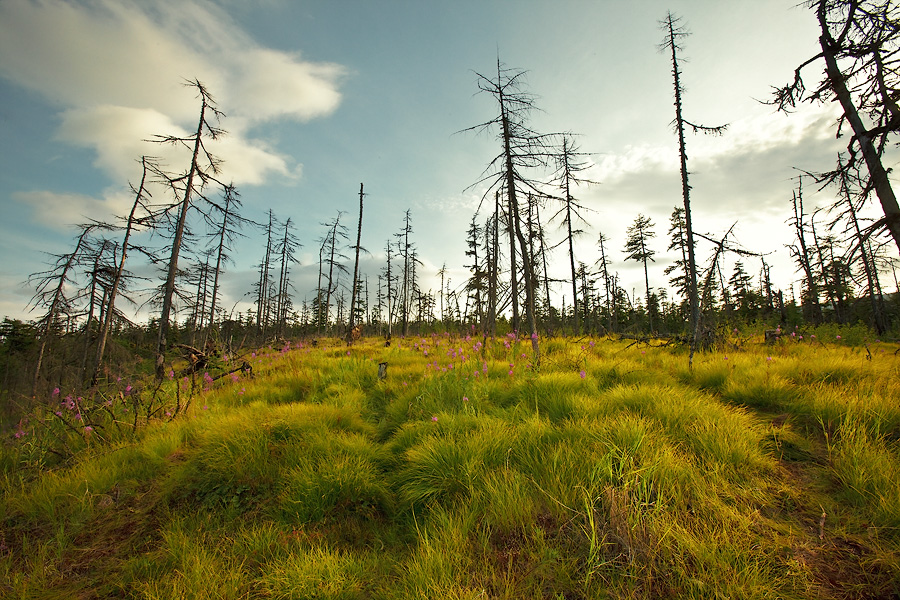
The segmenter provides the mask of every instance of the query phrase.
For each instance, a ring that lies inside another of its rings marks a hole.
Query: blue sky
[[[0,315],[20,318],[33,291],[22,283],[30,273],[43,270],[47,253],[67,252],[73,241],[72,223],[126,214],[132,199],[126,185],[138,181],[140,155],[161,153],[143,140],[158,134],[184,133],[196,125],[198,102],[181,81],[196,78],[205,83],[226,115],[221,124],[230,134],[210,148],[225,160],[223,178],[234,181],[241,193],[246,217],[261,221],[270,207],[279,219],[292,218],[303,246],[294,276],[297,305],[313,291],[320,224],[344,209],[347,226],[355,230],[359,183],[367,190],[362,244],[372,252],[363,265],[374,287],[386,240],[400,228],[404,210],[410,209],[426,288],[438,289],[433,276],[445,262],[454,288],[465,282],[464,232],[484,189],[468,189],[499,150],[494,138],[455,132],[494,118],[493,99],[477,93],[475,72],[492,73],[498,56],[507,66],[528,70],[528,86],[541,110],[531,122],[538,131],[572,131],[594,164],[588,176],[601,184],[576,191],[591,226],[577,247],[577,258],[591,265],[597,258],[596,239],[601,229],[611,240],[613,266],[629,290],[642,288],[640,265],[622,262],[626,227],[642,212],[656,222],[658,259],[651,267],[651,286],[665,286],[668,216],[680,200],[676,141],[669,125],[673,117],[670,65],[656,47],[663,37],[658,24],[668,9],[683,18],[692,35],[684,41],[687,117],[709,125],[732,124],[723,138],[689,138],[696,229],[718,235],[737,220],[737,240],[750,250],[768,253],[776,285],[787,289],[795,277],[786,248],[793,168],[828,169],[843,141],[835,141],[832,108],[804,107],[788,118],[759,103],[773,86],[787,82],[800,62],[816,52],[817,36],[815,16],[792,0],[492,1],[261,1],[3,0],[0,4],[0,209]],[[248,229],[226,274],[224,305],[233,305],[250,289],[265,246],[262,234]],[[163,156],[173,170],[184,170],[186,157],[170,152]],[[563,276],[567,262],[558,250],[550,270]],[[830,197],[810,191],[809,202],[826,203]]]

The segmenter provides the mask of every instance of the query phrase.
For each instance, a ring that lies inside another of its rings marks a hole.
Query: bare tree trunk
[[[36,396],[38,383],[44,355],[47,344],[63,298],[63,289],[68,276],[69,271],[75,263],[84,241],[91,228],[90,226],[84,228],[79,236],[74,250],[67,258],[59,277],[59,281],[54,292],[50,308],[45,318],[43,330],[41,333],[41,342],[36,363],[31,392],[32,397]]]
[[[364,198],[363,183],[361,183],[359,194],[359,208],[358,231],[355,249],[355,257],[352,288],[350,310],[348,329],[346,339],[348,346],[352,344],[352,331],[355,325],[356,300],[358,291],[358,272],[361,237],[361,233],[363,217],[363,206]]]
[[[215,313],[217,301],[219,278],[221,272],[224,253],[225,241],[232,199],[232,186],[227,186],[225,192],[225,199],[223,220],[223,224],[220,233],[215,270],[212,295],[209,313],[209,325],[206,331],[203,344],[205,348],[208,343],[210,331],[215,321]]]
[[[685,211],[685,230],[687,242],[688,272],[688,290],[691,315],[691,331],[697,333],[700,315],[697,284],[697,275],[690,195],[689,174],[687,167],[687,158],[685,136],[685,123],[683,117],[680,76],[677,55],[676,33],[671,13],[667,20],[669,43],[671,54],[676,114],[676,129],[678,137],[683,203]]]
[[[109,242],[104,240],[100,249],[95,257],[91,274],[91,286],[89,296],[89,309],[85,326],[85,342],[81,367],[81,381],[85,381],[87,370],[88,358],[90,347],[92,324],[96,301],[96,290],[99,267],[101,258]]]
[[[336,245],[336,234],[339,222],[340,215],[339,214],[334,223],[331,235],[331,243],[329,261],[329,270],[328,272],[325,311],[325,324],[326,332],[328,331],[330,307],[332,294],[334,290],[333,272],[334,266],[334,257]]]
[[[794,191],[793,196],[794,224],[797,232],[798,241],[800,246],[799,251],[799,261],[806,277],[808,291],[812,305],[813,315],[813,321],[816,323],[822,323],[822,314],[821,307],[819,303],[819,291],[812,268],[805,238],[804,216],[802,192],[802,176],[799,180],[799,193]]]
[[[129,242],[135,222],[135,214],[143,196],[148,168],[148,160],[146,156],[141,158],[142,165],[142,175],[140,184],[135,196],[135,200],[128,217],[122,247],[122,253],[112,282],[105,312],[105,316],[99,337],[97,352],[93,373],[91,379],[91,386],[95,385],[97,381],[105,352],[106,344],[114,313],[115,302],[129,247]]]
[[[874,144],[871,132],[865,127],[846,85],[846,78],[838,66],[835,52],[838,45],[830,34],[826,15],[827,3],[820,0],[817,13],[822,32],[819,40],[826,66],[828,83],[841,105],[845,118],[850,125],[866,164],[873,186],[880,201],[885,216],[884,223],[898,248],[900,250],[900,205],[892,188],[887,172],[883,166],[879,153]]]
[[[164,377],[165,354],[167,349],[167,338],[170,326],[170,319],[180,252],[184,233],[187,215],[193,192],[193,183],[195,175],[198,171],[198,160],[201,147],[201,140],[206,117],[207,97],[203,94],[199,121],[195,136],[191,163],[179,212],[174,239],[172,245],[164,291],[162,309],[159,324],[159,333],[157,346],[156,367],[156,377],[160,382]]]

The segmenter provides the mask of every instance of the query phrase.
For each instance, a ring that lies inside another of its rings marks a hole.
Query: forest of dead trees
[[[158,380],[184,354],[239,353],[241,349],[291,338],[350,337],[350,329],[387,338],[447,331],[465,335],[494,336],[513,332],[531,341],[535,366],[540,362],[540,340],[546,336],[621,334],[673,336],[696,348],[713,331],[756,323],[772,325],[864,324],[880,334],[896,330],[900,311],[897,250],[900,246],[900,214],[883,159],[894,147],[889,139],[899,128],[896,12],[888,2],[821,1],[810,4],[822,30],[821,52],[799,66],[788,85],[774,89],[771,105],[786,111],[800,102],[840,102],[847,149],[820,172],[801,171],[785,194],[785,218],[795,232],[787,245],[796,264],[795,281],[772,282],[766,256],[742,245],[730,232],[702,233],[703,216],[691,210],[687,147],[693,134],[719,135],[728,125],[706,126],[689,119],[683,84],[683,28],[671,13],[661,22],[662,49],[671,65],[673,99],[673,152],[680,156],[682,203],[673,207],[668,223],[655,223],[636,207],[624,248],[610,246],[611,231],[599,230],[578,194],[595,183],[587,178],[591,154],[579,147],[577,134],[534,131],[529,118],[536,101],[521,72],[496,62],[496,70],[475,74],[478,90],[494,99],[495,113],[466,131],[490,133],[497,141],[497,152],[471,186],[487,190],[465,233],[465,282],[451,282],[446,262],[437,274],[426,273],[414,229],[415,215],[407,209],[400,225],[378,253],[376,272],[361,272],[359,255],[373,253],[360,245],[366,192],[360,183],[357,212],[338,211],[320,223],[318,239],[299,240],[292,217],[269,212],[263,223],[244,218],[241,193],[227,181],[227,168],[207,146],[225,133],[214,97],[198,79],[189,83],[198,94],[198,127],[188,137],[156,136],[156,143],[184,148],[184,165],[166,165],[152,156],[137,157],[142,170],[129,213],[111,221],[90,221],[78,226],[68,252],[53,256],[46,271],[31,276],[33,321],[4,319],[0,335],[5,406],[46,397],[53,388],[90,389],[143,361],[154,361]],[[257,280],[242,298],[226,298],[222,291],[240,237],[258,240]],[[317,258],[315,289],[297,289],[295,275],[301,246]],[[640,266],[643,288],[626,290],[617,268],[629,260]],[[593,236],[600,259],[588,265],[576,257],[574,241]],[[666,235],[669,267],[657,270],[650,239]],[[810,190],[829,190],[834,204],[812,209],[803,203]],[[805,69],[814,72],[823,65],[827,74],[813,86],[804,82]],[[148,263],[158,270],[158,279],[137,276]],[[147,323],[133,322],[131,315],[143,311],[153,315]],[[864,219],[872,205],[879,206],[884,218]],[[236,310],[241,300],[252,302],[253,309]],[[440,288],[424,287],[436,275]],[[562,263],[565,277],[552,277]]]

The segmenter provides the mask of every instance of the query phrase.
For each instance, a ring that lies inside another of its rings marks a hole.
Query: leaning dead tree
[[[213,208],[222,215],[215,232],[216,247],[215,245],[216,260],[213,272],[213,283],[206,332],[204,337],[203,348],[208,345],[210,333],[215,325],[215,316],[219,293],[219,278],[227,262],[232,261],[229,255],[232,245],[238,236],[244,237],[239,229],[249,221],[240,216],[239,211],[241,207],[240,195],[232,183],[223,187],[223,198],[221,202],[211,202]]]
[[[160,176],[161,172],[155,160],[146,156],[141,158],[142,172],[140,183],[136,189],[131,185],[135,198],[128,216],[125,222],[125,228],[119,258],[115,268],[115,272],[110,285],[103,319],[101,324],[93,370],[91,377],[91,385],[96,385],[105,354],[106,346],[112,322],[116,313],[115,306],[125,272],[125,265],[129,250],[132,249],[131,238],[133,233],[152,218],[147,207],[147,203],[151,196],[147,188],[148,176],[153,174]]]
[[[183,146],[191,150],[192,156],[188,170],[180,176],[169,180],[170,186],[179,202],[174,234],[163,293],[156,358],[156,378],[161,381],[165,372],[164,366],[173,300],[175,296],[175,282],[178,271],[178,263],[188,215],[195,194],[199,194],[203,188],[219,171],[220,161],[209,152],[205,145],[205,139],[215,139],[224,134],[224,130],[212,125],[212,120],[218,121],[224,115],[216,106],[215,101],[203,85],[197,79],[186,84],[196,88],[201,102],[199,118],[196,131],[189,137],[165,136],[156,136],[156,142]]]
[[[71,252],[54,256],[55,262],[53,269],[29,276],[29,283],[36,283],[36,292],[29,303],[32,308],[44,306],[48,310],[38,321],[41,342],[36,361],[32,385],[32,398],[36,395],[45,351],[60,314],[67,312],[72,308],[72,301],[67,292],[67,285],[71,283],[74,269],[79,265],[83,247],[87,245],[88,236],[96,224],[80,225],[81,231]]]
[[[795,71],[793,81],[774,90],[772,103],[780,111],[788,112],[802,101],[820,104],[835,101],[840,105],[842,112],[837,124],[837,137],[841,136],[844,124],[849,125],[852,134],[845,155],[833,175],[837,179],[837,172],[851,172],[862,162],[869,174],[864,186],[867,191],[875,190],[885,216],[873,225],[872,229],[883,228],[889,232],[896,245],[900,249],[900,206],[890,180],[889,171],[884,165],[885,153],[892,135],[900,132],[900,25],[900,7],[892,0],[812,0],[805,4],[815,11],[821,33],[819,38],[820,52],[802,63]],[[807,88],[803,78],[803,71],[807,66],[824,61],[825,76],[814,88]]]
[[[808,227],[803,202],[802,176],[798,176],[798,189],[793,192],[792,200],[793,216],[788,222],[795,228],[797,243],[787,246],[803,272],[810,308],[812,312],[811,319],[816,324],[821,323],[823,319],[822,309],[819,300],[820,295],[817,275],[814,271],[814,262],[808,247],[807,236]]]

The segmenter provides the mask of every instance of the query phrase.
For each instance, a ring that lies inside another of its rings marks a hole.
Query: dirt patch
[[[813,578],[827,597],[839,599],[883,600],[900,598],[900,572],[891,568],[879,559],[874,549],[861,540],[846,538],[835,538],[830,540],[826,538],[822,543],[816,546],[799,547],[794,549],[794,559],[808,569]]]

